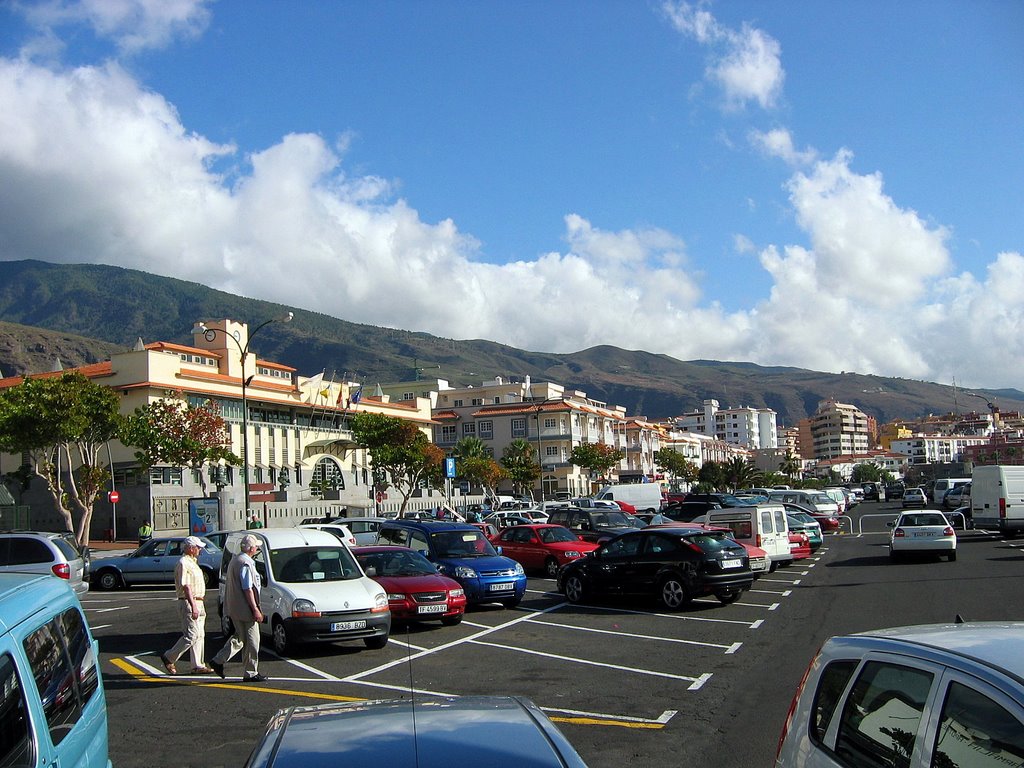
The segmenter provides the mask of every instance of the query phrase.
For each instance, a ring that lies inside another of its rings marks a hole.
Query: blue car
[[[471,524],[409,520],[396,520],[384,523],[379,530],[377,543],[405,546],[420,552],[438,567],[439,572],[459,582],[462,586],[469,604],[475,604],[499,602],[509,608],[517,606],[525,595],[526,576],[521,564],[498,554],[479,528]]]
[[[109,590],[136,585],[173,585],[175,567],[183,554],[185,536],[156,538],[146,542],[131,554],[94,560],[91,575],[92,584],[100,589]],[[205,545],[198,555],[198,562],[208,587],[216,585],[222,552],[216,545],[200,536]]]

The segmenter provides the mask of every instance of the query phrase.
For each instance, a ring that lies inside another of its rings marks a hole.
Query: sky
[[[728,1],[636,0],[349,2],[338,0],[0,0],[0,259],[118,265],[350,320],[460,339],[486,339],[533,351],[567,353],[603,344],[673,356],[875,374],[981,388],[1024,387],[1024,3],[1009,0]]]

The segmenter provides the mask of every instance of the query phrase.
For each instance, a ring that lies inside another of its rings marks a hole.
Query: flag
[[[306,383],[309,388],[309,393],[307,402],[312,403],[316,397],[316,394],[322,389],[325,370],[320,373],[307,379]]]
[[[351,399],[351,403],[354,405],[358,403],[361,399],[361,387],[352,394]]]

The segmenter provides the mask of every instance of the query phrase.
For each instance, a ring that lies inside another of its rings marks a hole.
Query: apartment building
[[[743,446],[750,449],[772,449],[778,447],[777,413],[770,409],[758,409],[747,407],[721,409],[718,401],[714,399],[705,399],[702,409],[682,414],[673,420],[676,428],[707,435],[722,441]]]
[[[813,443],[813,452],[815,460],[828,459],[851,454],[863,454],[867,452],[874,429],[874,420],[852,405],[842,403],[829,399],[819,403],[816,413],[807,420]]]
[[[79,368],[80,373],[120,393],[122,414],[161,399],[178,399],[196,406],[213,401],[227,424],[232,452],[243,459],[249,474],[249,508],[267,524],[294,524],[299,518],[320,515],[343,506],[371,507],[375,502],[368,454],[352,440],[350,417],[359,410],[386,414],[415,423],[428,435],[432,430],[429,398],[391,402],[389,397],[365,394],[358,382],[328,380],[323,374],[301,377],[293,367],[263,359],[250,350],[243,361],[241,352],[249,347],[248,325],[223,318],[194,328],[191,346],[167,342],[139,343],[133,349],[112,356],[108,361]],[[245,476],[241,467],[222,465],[197,470],[176,466],[155,466],[143,472],[132,449],[111,441],[109,455],[118,504],[97,501],[91,534],[99,539],[112,531],[133,535],[143,520],[150,520],[157,533],[181,533],[190,529],[190,516],[200,506],[211,528],[230,529],[246,527]],[[25,496],[33,506],[33,525],[44,528],[62,524],[44,490],[37,490]],[[0,471],[11,472],[21,465],[21,456],[0,456]],[[21,377],[0,380],[0,388],[18,385]],[[204,498],[201,480],[205,480],[209,494]]]
[[[964,435],[919,435],[890,440],[889,448],[892,452],[907,456],[908,463],[913,466],[960,462],[966,459],[969,447],[989,445],[989,438]]]

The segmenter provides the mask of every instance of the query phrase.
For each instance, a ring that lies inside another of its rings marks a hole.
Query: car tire
[[[449,616],[443,617],[439,620],[443,626],[455,626],[459,624],[463,621],[464,614],[460,614],[453,616]]]
[[[570,602],[577,603],[582,603],[586,599],[587,593],[587,589],[583,580],[580,576],[575,574],[569,576],[566,580],[563,588],[565,596]]]
[[[947,555],[948,561],[951,562],[956,561],[957,557],[957,553],[956,550],[952,550],[954,551],[950,551]]]
[[[389,638],[387,634],[364,638],[364,643],[366,648],[372,650],[380,650],[386,647]]]
[[[544,570],[547,577],[552,578],[556,578],[558,574],[560,567],[557,561],[553,556],[546,559],[544,566]]]
[[[658,596],[661,603],[665,608],[671,611],[679,610],[686,606],[692,598],[683,582],[678,577],[670,576],[665,578],[660,582]]]
[[[898,553],[890,549],[889,556],[890,562],[894,563],[899,561],[900,557]]]
[[[722,604],[727,605],[736,602],[742,593],[738,591],[720,591],[715,593],[715,595]]]
[[[212,570],[205,568],[200,568],[203,574],[204,584],[206,588],[210,588],[215,585],[216,582],[214,574]]]
[[[271,637],[273,650],[280,656],[284,656],[288,654],[291,649],[293,644],[283,621],[279,618],[274,618],[272,626],[272,635]]]
[[[106,569],[100,571],[95,578],[95,582],[100,589],[108,591],[124,587],[123,579],[118,572],[112,569]]]
[[[513,609],[517,607],[520,603],[522,598],[509,598],[511,599],[500,600],[501,604],[507,609]]]

